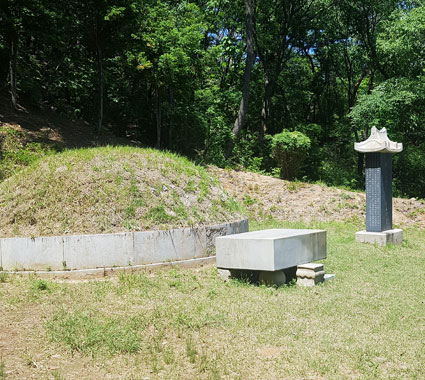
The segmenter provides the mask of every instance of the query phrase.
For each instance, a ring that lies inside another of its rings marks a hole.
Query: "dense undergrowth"
[[[48,141],[38,142],[31,141],[31,138],[26,130],[12,128],[7,125],[2,126],[0,122],[0,181],[1,181],[11,176],[15,173],[29,165],[40,158],[54,153],[60,151],[61,147],[57,144]]]

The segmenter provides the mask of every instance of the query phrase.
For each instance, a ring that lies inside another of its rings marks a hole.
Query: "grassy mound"
[[[0,184],[0,237],[53,235],[85,233],[101,233],[171,228],[212,224],[240,218],[242,210],[238,203],[224,192],[217,180],[213,178],[201,167],[195,165],[188,160],[169,153],[165,153],[150,149],[123,147],[104,147],[72,150],[42,158]]]

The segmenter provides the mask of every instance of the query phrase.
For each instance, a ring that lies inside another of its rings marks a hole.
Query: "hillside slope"
[[[8,177],[43,156],[62,151],[63,149],[112,145],[141,146],[138,142],[123,138],[117,137],[104,130],[100,136],[94,132],[93,128],[82,120],[73,120],[63,115],[58,114],[50,109],[36,109],[30,106],[20,105],[18,110],[13,110],[10,106],[10,98],[5,94],[0,92],[0,181]]]
[[[246,206],[250,213],[251,217],[260,219],[269,216],[278,220],[297,221],[342,221],[355,219],[364,223],[365,215],[365,192],[354,192],[321,185],[285,181],[280,179],[249,172],[219,169],[215,167],[209,167],[209,171],[219,179],[222,185],[227,192]],[[420,227],[425,227],[425,200],[393,198],[393,226],[400,226],[416,225]]]
[[[222,186],[227,193],[244,205],[252,218],[272,217],[278,220],[287,221],[335,220],[340,221],[354,219],[363,223],[365,215],[365,195],[361,192],[355,192],[313,184],[285,181],[260,174],[208,167],[209,174],[220,179]],[[19,111],[14,111],[8,106],[9,100],[0,93],[0,150],[2,154],[0,161],[0,180],[11,176],[42,157],[51,155],[68,148],[103,146],[108,144],[124,146],[140,145],[139,143],[107,134],[98,137],[84,121],[73,121],[50,110],[35,110],[21,106]],[[393,221],[395,226],[417,225],[421,227],[425,226],[425,200],[395,198],[393,202]],[[0,206],[10,214],[8,220],[14,220],[10,215],[17,215],[23,211],[16,205],[5,209],[5,191],[12,192],[7,196],[19,196],[17,192],[5,185],[0,188],[2,200]],[[12,236],[17,232],[16,227],[6,222],[6,211],[2,211],[5,219],[0,227],[4,236]],[[113,231],[123,228],[124,224],[117,224],[122,227],[113,226],[98,228],[88,227],[82,230],[89,232],[96,231]],[[30,223],[25,234],[31,234],[37,231]],[[65,233],[76,233],[77,229],[71,231],[67,226]],[[81,178],[88,176],[81,173],[84,164],[79,170]],[[88,169],[89,176],[96,164]],[[165,183],[169,180],[162,177],[161,181]],[[35,203],[28,198],[29,204]],[[177,225],[184,225],[181,220]],[[155,222],[150,227],[156,227]],[[125,171],[122,164],[121,170]],[[145,227],[150,223],[144,223]]]
[[[99,137],[87,123],[80,119],[71,119],[65,115],[61,115],[49,109],[39,109],[23,104],[19,105],[18,110],[13,110],[10,105],[10,99],[8,94],[0,93],[0,126],[3,127],[3,133],[7,126],[25,135],[26,139],[23,143],[36,142],[54,144],[61,148],[66,148],[87,147],[103,145],[139,145],[137,142],[111,135],[110,133],[103,132]]]

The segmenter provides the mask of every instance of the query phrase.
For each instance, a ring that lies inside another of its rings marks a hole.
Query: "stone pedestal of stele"
[[[219,273],[223,277],[229,277],[234,273],[256,272],[260,283],[282,285],[286,280],[286,273],[295,272],[297,266],[326,258],[326,231],[322,230],[292,229],[272,229],[243,233],[230,236],[216,238],[216,263]]]
[[[392,154],[400,152],[404,149],[401,143],[394,142],[389,140],[386,129],[377,130],[376,127],[372,127],[371,134],[367,140],[359,143],[355,143],[354,148],[357,152],[365,153],[366,159],[366,230],[355,233],[355,241],[380,245],[393,244],[400,244],[402,241],[402,230],[392,228]]]

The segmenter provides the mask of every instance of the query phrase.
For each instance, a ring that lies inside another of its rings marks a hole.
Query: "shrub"
[[[273,136],[271,145],[272,147],[272,156],[275,158],[280,169],[280,177],[286,179],[294,179],[298,173],[304,158],[311,145],[310,139],[304,134],[297,131],[291,132],[287,130],[283,130],[282,132]]]
[[[307,135],[311,142],[311,145],[305,157],[304,162],[300,170],[300,176],[304,175],[308,177],[309,180],[317,180],[319,177],[319,169],[321,165],[322,157],[323,137],[324,133],[321,125],[313,123],[306,124],[298,124],[295,129],[295,130]]]
[[[254,133],[246,132],[243,138],[239,138],[235,141],[235,145],[232,152],[231,161],[232,166],[236,167],[240,166],[250,171],[255,172],[262,172],[263,164],[263,158],[261,153],[263,144],[259,144],[258,133]]]

